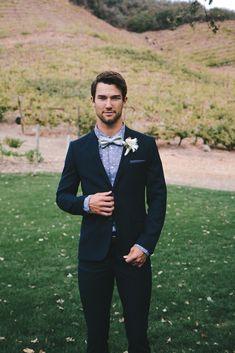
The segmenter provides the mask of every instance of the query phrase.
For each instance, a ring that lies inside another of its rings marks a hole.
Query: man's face
[[[98,118],[106,125],[110,126],[115,125],[115,123],[121,119],[123,107],[127,99],[126,96],[123,100],[121,91],[113,84],[109,85],[101,82],[97,84],[95,97],[94,101],[92,100],[95,111]]]

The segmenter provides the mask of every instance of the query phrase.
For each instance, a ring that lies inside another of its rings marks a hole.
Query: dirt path
[[[218,150],[212,150],[208,152],[204,152],[202,146],[192,146],[187,143],[183,143],[182,147],[172,146],[160,146],[159,149],[163,164],[167,183],[170,184],[194,186],[198,187],[223,190],[235,191],[235,151],[230,152]],[[52,130],[42,130],[40,138],[40,151],[43,157],[44,161],[37,165],[28,162],[26,158],[12,157],[0,157],[0,173],[14,173],[61,172],[68,143],[68,136],[72,139],[77,138],[68,129],[60,128]],[[35,129],[27,127],[25,136],[22,134],[20,126],[13,124],[0,124],[0,142],[2,142],[6,136],[11,137],[15,137],[25,141],[18,151],[24,152],[35,148],[36,144],[35,139]]]

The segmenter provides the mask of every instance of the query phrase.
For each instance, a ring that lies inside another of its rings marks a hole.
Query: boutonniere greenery
[[[137,142],[137,138],[133,138],[129,137],[125,139],[124,142],[123,146],[126,148],[125,155],[124,153],[125,157],[130,151],[135,152],[138,148],[139,147]]]

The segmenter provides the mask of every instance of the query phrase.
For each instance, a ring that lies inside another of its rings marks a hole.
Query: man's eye
[[[120,100],[122,98],[118,96],[117,97],[113,97],[112,100]]]

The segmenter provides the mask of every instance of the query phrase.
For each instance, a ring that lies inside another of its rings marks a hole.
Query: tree
[[[185,23],[189,23],[193,26],[197,22],[206,22],[215,34],[219,28],[215,22],[227,19],[235,19],[235,13],[231,11],[219,9],[213,9],[207,10],[200,4],[198,0],[195,0],[190,3],[177,1],[173,2],[166,0],[85,0],[70,0],[77,4],[85,7],[91,11],[95,15],[100,18],[119,28],[125,28],[131,31],[142,32],[150,30],[169,29],[173,29]],[[207,0],[208,4],[211,4],[213,0]]]

